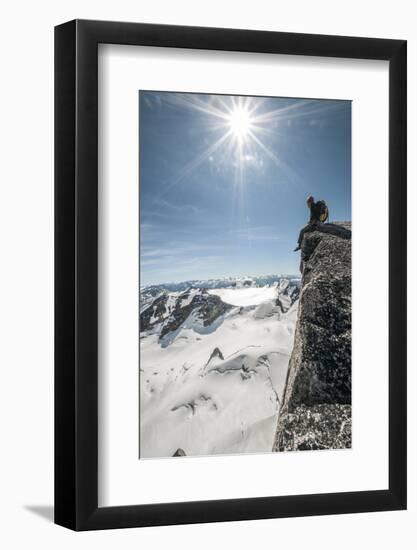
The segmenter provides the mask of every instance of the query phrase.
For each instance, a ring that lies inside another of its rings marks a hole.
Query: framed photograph
[[[84,530],[406,509],[406,41],[395,40],[75,20],[55,28],[55,523],[76,530]]]

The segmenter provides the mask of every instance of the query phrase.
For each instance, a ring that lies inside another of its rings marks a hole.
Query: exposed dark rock
[[[233,306],[222,301],[220,297],[216,295],[209,294],[206,292],[201,293],[203,294],[196,295],[192,302],[193,310],[196,305],[199,309],[198,315],[203,321],[203,326],[208,326],[214,322],[217,318],[233,308]]]
[[[351,222],[333,222],[335,223],[320,224],[310,233],[306,233],[301,246],[301,254],[302,260],[307,261],[322,238],[321,234],[324,233],[328,235],[332,235],[342,239],[351,240]]]
[[[318,231],[305,234],[301,247],[304,266],[294,344],[290,361],[274,446],[275,451],[335,448],[351,447],[351,253],[350,224],[329,224],[337,228],[333,233]]]
[[[186,456],[186,454],[183,449],[179,448],[178,448],[172,456],[174,457],[185,456]]]
[[[140,316],[140,328],[141,332],[148,330],[154,324],[162,322],[166,311],[166,306],[168,297],[165,293],[153,300],[152,304],[143,311]]]
[[[184,403],[175,406],[171,408],[171,412],[175,412],[183,408],[190,411],[192,416],[196,414],[198,408],[203,406],[207,407],[207,406],[213,409],[217,410],[217,405],[211,397],[202,394],[197,397]]]
[[[292,413],[287,413],[278,426],[277,438],[276,445],[280,451],[299,450],[311,450],[326,449],[351,448],[351,406],[342,404],[328,405],[324,404],[322,405],[315,405],[311,407],[303,406],[296,407]]]
[[[284,304],[279,295],[276,299],[275,304],[275,305],[279,307],[282,313],[285,313],[287,310],[286,304]]]
[[[140,290],[140,312],[142,313],[156,298],[162,294],[167,293],[164,289],[157,285],[151,285]]]
[[[284,289],[282,289],[282,284],[278,289],[278,295],[275,301],[275,305],[279,307],[282,313],[286,313],[294,303],[299,297],[300,290],[300,286],[299,282],[288,281]]]
[[[155,299],[152,304],[145,308],[140,315],[140,328],[141,332],[149,330],[161,324],[160,335],[160,340],[169,333],[176,331],[192,313],[201,320],[204,327],[211,325],[216,319],[231,309],[232,305],[224,303],[219,296],[208,293],[206,289],[199,289],[197,292],[193,289],[189,289],[175,297],[165,293]],[[191,292],[195,293],[191,299]]]
[[[283,292],[283,295],[288,296],[291,298],[291,302],[294,303],[299,297],[300,290],[300,286],[292,284],[293,285],[288,285]]]
[[[208,326],[214,322],[219,317],[234,307],[222,301],[219,296],[210,294],[205,290],[203,290],[194,296],[188,305],[182,306],[182,301],[178,299],[175,308],[169,317],[164,323],[160,335],[161,340],[167,334],[178,329],[181,325],[194,310],[196,316],[203,321],[203,326]]]
[[[206,364],[207,365],[209,364],[212,359],[217,357],[218,358],[222,360],[224,360],[224,357],[221,351],[218,347],[216,347],[211,354],[209,359]]]

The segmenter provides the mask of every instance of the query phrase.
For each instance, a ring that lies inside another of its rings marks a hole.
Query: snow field
[[[175,333],[167,335],[168,341],[161,345],[156,332],[142,333],[140,343],[140,457],[145,458],[172,456],[179,447],[188,455],[204,455],[271,452],[278,412],[293,342],[297,310],[297,302],[283,315],[275,304],[277,287],[257,288],[216,289],[209,291],[235,307],[206,328],[192,313]],[[218,352],[210,359],[217,347]]]

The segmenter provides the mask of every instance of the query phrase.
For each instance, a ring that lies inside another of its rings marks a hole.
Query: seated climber
[[[329,214],[328,209],[326,203],[322,200],[315,202],[314,197],[310,195],[307,199],[307,206],[310,210],[310,218],[308,224],[301,229],[298,240],[297,246],[294,250],[295,252],[300,250],[302,241],[305,233],[311,232],[316,230],[320,225],[328,220]]]

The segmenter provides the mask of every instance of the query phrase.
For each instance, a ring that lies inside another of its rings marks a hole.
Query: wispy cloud
[[[220,257],[220,254],[230,252],[231,248],[231,245],[210,243],[206,244],[196,243],[177,243],[167,242],[164,246],[160,246],[155,248],[147,246],[141,247],[141,258],[145,263],[142,265],[147,265],[160,263],[164,263],[170,261],[184,261],[185,258],[188,261],[194,261],[196,257],[201,257],[201,252],[205,253],[205,258],[212,257]]]
[[[165,216],[168,212],[168,215],[174,213],[182,215],[186,214],[201,215],[204,211],[203,209],[194,205],[190,204],[176,204],[172,203],[165,199],[161,197],[155,197],[152,201],[153,205],[158,208],[164,211]]]
[[[283,241],[283,236],[277,229],[277,227],[268,225],[263,226],[254,226],[242,227],[235,229],[230,229],[229,234],[233,236],[244,240],[257,241]]]

